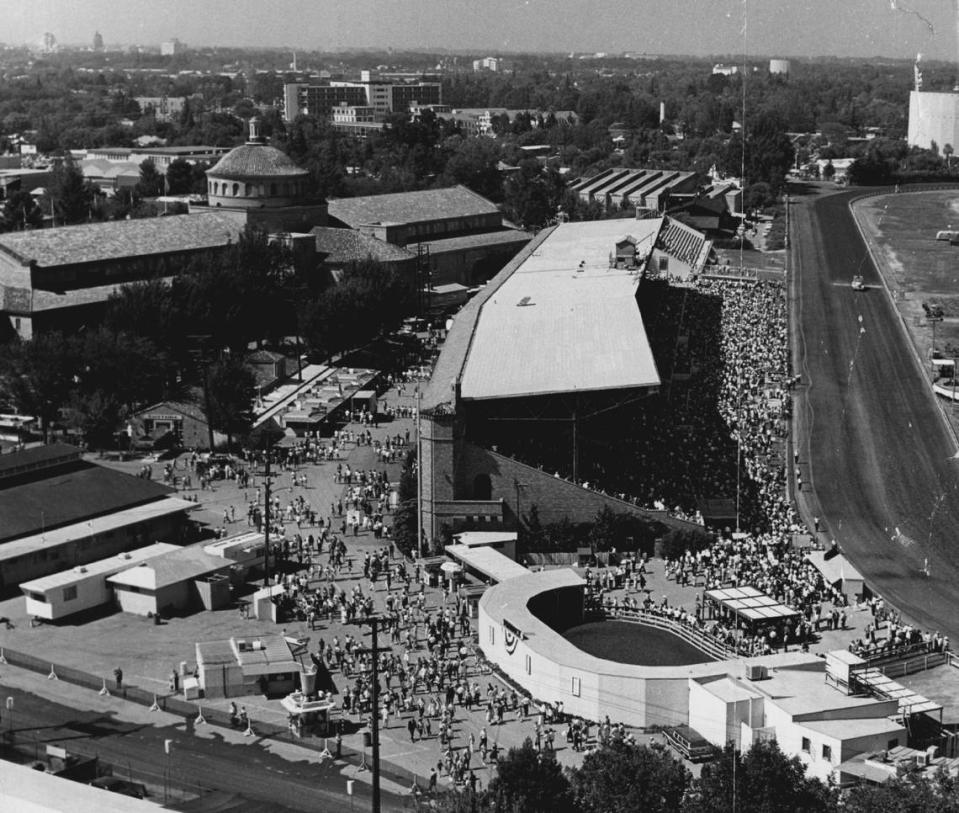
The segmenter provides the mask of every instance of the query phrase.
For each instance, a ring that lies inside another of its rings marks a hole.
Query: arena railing
[[[642,624],[670,632],[706,654],[718,660],[726,660],[738,657],[736,650],[725,646],[707,633],[701,631],[679,621],[657,613],[653,613],[645,610],[628,610],[621,608],[617,610],[607,608],[608,612],[616,618]]]

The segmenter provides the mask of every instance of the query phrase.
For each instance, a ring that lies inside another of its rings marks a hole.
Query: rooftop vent
[[[517,303],[517,307],[526,307],[531,306],[534,304],[531,300],[531,296],[525,296]]]

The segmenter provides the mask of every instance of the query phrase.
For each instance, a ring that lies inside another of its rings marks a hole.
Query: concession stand
[[[792,623],[801,615],[799,611],[781,603],[752,586],[706,590],[706,610],[710,617],[728,623],[751,634],[768,633],[775,630],[777,642],[783,642],[786,625]]]

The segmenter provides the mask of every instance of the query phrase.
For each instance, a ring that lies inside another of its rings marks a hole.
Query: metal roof
[[[462,399],[506,398],[567,392],[659,387],[660,380],[637,301],[638,275],[635,270],[610,268],[610,255],[625,236],[635,239],[638,258],[647,257],[661,227],[662,219],[600,221],[559,225],[486,300],[477,318],[461,381]]]

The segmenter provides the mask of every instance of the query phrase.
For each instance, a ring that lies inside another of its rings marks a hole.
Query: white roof
[[[189,580],[195,579],[226,570],[230,567],[229,561],[208,554],[197,547],[178,548],[155,558],[144,563],[125,570],[108,578],[108,582],[121,587],[129,586],[151,591]]]
[[[52,548],[80,539],[84,539],[107,533],[135,524],[183,511],[190,511],[196,507],[194,503],[174,497],[165,497],[157,501],[116,512],[108,515],[84,521],[8,542],[0,546],[0,562],[10,560],[32,552]]]
[[[496,532],[469,531],[457,533],[453,535],[459,545],[463,545],[469,547],[486,546],[517,541],[518,536],[517,532]]]
[[[471,547],[464,545],[450,545],[445,548],[447,553],[465,566],[471,568],[498,583],[519,576],[528,576],[530,571],[495,549],[488,547]]]
[[[662,219],[618,220],[562,224],[554,229],[481,306],[461,380],[462,399],[489,399],[581,391],[658,387],[660,380],[637,301],[638,276],[635,271],[610,268],[610,254],[615,252],[617,242],[628,236],[635,239],[638,259],[648,255],[662,224]]]
[[[97,575],[106,577],[146,561],[161,554],[177,549],[177,546],[168,543],[156,542],[154,544],[52,574],[20,584],[21,590],[33,593],[39,593],[80,582]]]
[[[841,553],[827,560],[823,551],[812,551],[805,557],[821,574],[826,582],[832,585],[842,581],[857,581],[861,582],[865,579],[860,572]]]
[[[740,587],[710,590],[705,593],[707,597],[720,603],[728,609],[749,620],[766,620],[787,618],[799,615],[798,611],[779,602],[754,587],[746,586]]]
[[[265,545],[265,537],[263,533],[253,531],[217,540],[204,546],[203,551],[209,555],[225,557],[227,551],[254,549]]]

